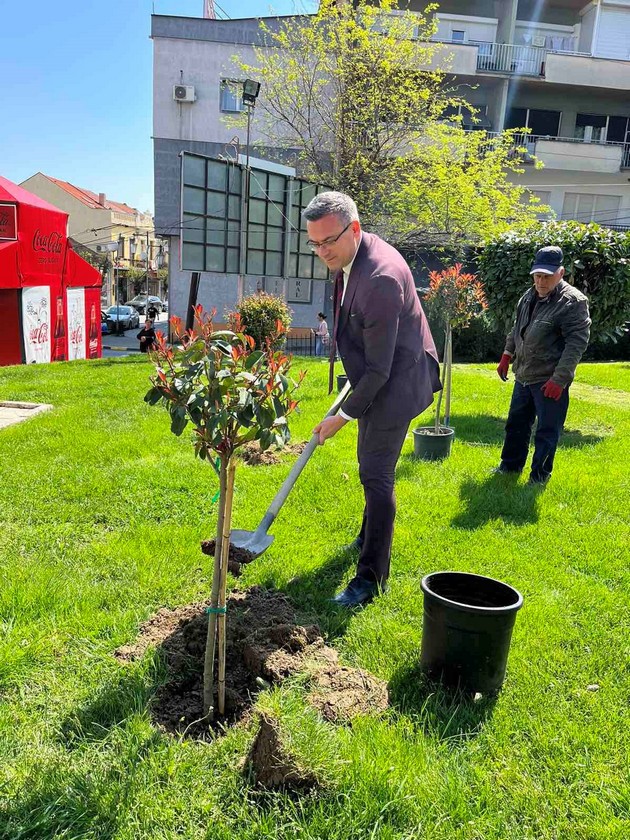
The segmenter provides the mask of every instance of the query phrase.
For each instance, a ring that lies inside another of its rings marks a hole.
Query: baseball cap
[[[529,274],[540,273],[553,274],[562,266],[563,260],[563,253],[560,247],[556,246],[546,246],[537,251]]]

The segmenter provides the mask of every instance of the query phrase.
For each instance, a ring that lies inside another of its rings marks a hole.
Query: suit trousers
[[[364,490],[365,502],[362,525],[358,539],[361,549],[356,575],[383,584],[389,576],[391,550],[396,507],[394,488],[395,470],[409,425],[409,421],[390,429],[375,428],[369,417],[360,417],[358,421],[358,441],[357,450],[360,480]]]

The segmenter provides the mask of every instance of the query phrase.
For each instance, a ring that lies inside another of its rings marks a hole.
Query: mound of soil
[[[331,722],[348,722],[354,715],[383,710],[387,705],[387,688],[383,682],[361,671],[339,665],[337,651],[325,645],[318,625],[298,623],[293,607],[285,595],[256,586],[244,591],[234,591],[229,595],[227,604],[226,679],[226,717],[222,720],[215,720],[214,727],[237,721],[248,714],[259,690],[300,672],[306,673],[310,686],[309,701]],[[119,648],[114,654],[123,662],[140,658],[149,647],[158,647],[164,656],[167,669],[167,682],[157,691],[151,710],[155,723],[170,733],[205,739],[213,737],[207,721],[203,721],[203,667],[207,630],[206,603],[195,603],[172,610],[162,609],[141,626],[139,637],[134,644]]]
[[[317,783],[317,778],[313,774],[299,766],[296,760],[289,752],[281,740],[278,721],[268,714],[260,713],[260,727],[244,765],[245,769],[249,772],[255,785],[270,790],[296,790],[305,791],[314,787]]]
[[[252,466],[280,464],[282,454],[297,455],[301,454],[307,444],[304,442],[298,442],[293,444],[289,444],[280,450],[272,449],[261,451],[258,440],[247,444],[237,451],[245,463]]]

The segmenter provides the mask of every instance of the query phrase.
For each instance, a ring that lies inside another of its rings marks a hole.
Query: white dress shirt
[[[360,245],[362,237],[362,232],[361,237],[357,245],[357,247],[351,261],[347,265],[342,268],[343,276],[343,289],[340,307],[343,306],[350,273]],[[347,421],[351,421],[356,419],[349,416],[340,409],[338,414]]]

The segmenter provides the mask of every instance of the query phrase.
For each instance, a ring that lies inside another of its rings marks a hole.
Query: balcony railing
[[[608,141],[586,141],[582,138],[556,136],[548,135],[516,134],[514,137],[514,148],[523,148],[527,151],[522,163],[533,163],[533,158],[536,154],[536,145],[538,141],[578,144],[582,147],[595,147],[600,146],[621,148],[621,158],[620,169],[630,168],[630,142]],[[486,132],[486,136],[491,144],[493,138],[501,137],[498,132]]]
[[[542,48],[523,45],[503,44],[487,42],[468,42],[478,47],[477,70],[508,74],[532,76],[544,76],[546,49]]]

